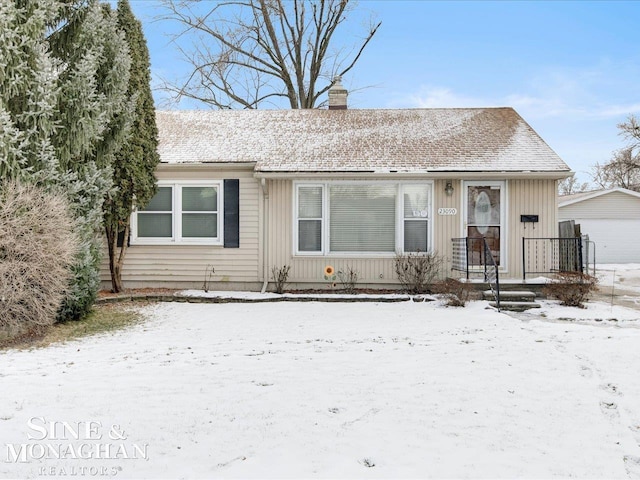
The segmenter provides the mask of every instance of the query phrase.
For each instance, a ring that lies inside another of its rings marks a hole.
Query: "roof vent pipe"
[[[341,82],[341,76],[336,75],[331,86],[328,91],[329,105],[329,110],[347,110],[347,100],[348,92],[344,87]]]

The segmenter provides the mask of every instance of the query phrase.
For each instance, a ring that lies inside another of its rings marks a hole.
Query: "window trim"
[[[172,191],[172,237],[138,237],[138,209],[136,208],[132,214],[131,219],[131,245],[199,245],[220,246],[224,246],[224,184],[223,180],[213,180],[209,181],[197,180],[183,180],[177,181],[161,180],[156,182],[158,187],[171,187]],[[182,190],[183,187],[212,187],[217,188],[217,228],[218,236],[211,238],[187,237],[182,237],[182,213]]]
[[[429,187],[429,204],[427,221],[428,227],[428,247],[427,252],[420,252],[425,254],[434,252],[434,180],[405,180],[401,181],[385,180],[328,180],[324,181],[293,181],[293,233],[292,237],[293,245],[293,255],[299,257],[328,257],[343,258],[347,257],[372,258],[392,258],[399,254],[404,254],[404,185],[424,185]],[[391,252],[336,252],[330,250],[330,189],[331,185],[392,185],[396,187],[395,210],[395,250]],[[316,252],[300,251],[298,241],[298,228],[299,224],[298,209],[299,187],[322,187],[322,210],[323,216],[321,220],[321,250]]]
[[[326,242],[325,236],[326,232],[325,222],[327,217],[326,192],[326,184],[314,182],[315,183],[297,182],[294,185],[294,193],[293,212],[294,224],[293,229],[294,237],[293,241],[295,256],[323,256],[325,248]],[[322,209],[320,221],[321,221],[320,250],[316,251],[303,251],[299,250],[299,224],[300,220],[318,220],[316,219],[307,219],[299,217],[299,191],[301,187],[318,188],[322,188]]]
[[[401,253],[418,253],[413,251],[405,252],[404,246],[405,244],[405,222],[426,222],[428,231],[427,239],[428,247],[426,251],[420,253],[429,253],[433,252],[434,216],[434,193],[433,182],[401,182],[399,185],[399,198],[401,198],[399,207],[400,217],[396,227],[401,227],[397,230],[399,233],[399,239],[396,240],[396,244],[401,246]],[[410,185],[424,185],[429,184],[430,190],[429,199],[426,217],[406,217],[404,211],[404,194],[405,186]]]

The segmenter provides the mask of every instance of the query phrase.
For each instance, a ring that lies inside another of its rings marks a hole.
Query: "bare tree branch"
[[[620,187],[632,190],[640,191],[640,154],[632,147],[627,147],[614,152],[612,160],[604,164],[596,164],[592,170],[592,177],[594,182],[602,188],[611,188]]]
[[[182,28],[173,40],[184,59],[191,67],[191,71],[182,81],[165,82],[164,88],[179,100],[185,98],[201,101],[215,108],[259,108],[264,102],[279,105],[277,98],[287,99],[289,108],[317,108],[321,96],[327,92],[334,77],[349,72],[355,65],[381,24],[373,25],[352,49],[330,50],[334,35],[347,20],[351,0],[233,0],[213,3],[178,0],[162,0],[168,13],[162,19],[177,22]]]
[[[620,130],[619,134],[629,141],[631,146],[635,148],[640,146],[640,125],[638,121],[634,115],[630,115],[626,122],[616,125]]]
[[[577,193],[581,193],[587,191],[590,186],[587,182],[580,183],[577,178],[577,177],[573,176],[564,179],[558,182],[558,195],[569,195]]]

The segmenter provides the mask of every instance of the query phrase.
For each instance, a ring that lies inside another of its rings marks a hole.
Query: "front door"
[[[480,181],[476,182],[466,182],[465,200],[466,212],[465,220],[466,236],[470,238],[470,260],[473,265],[482,265],[483,243],[481,239],[485,238],[497,264],[501,265],[503,252],[504,236],[503,226],[504,220],[504,207],[503,203],[504,187],[504,182],[487,181],[485,182]]]

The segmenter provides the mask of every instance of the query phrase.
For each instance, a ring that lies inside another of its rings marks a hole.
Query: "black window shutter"
[[[117,241],[117,247],[122,247],[124,244],[124,230],[118,232]],[[130,235],[127,239],[127,247],[131,246],[130,245]]]
[[[239,248],[239,202],[239,179],[226,179],[224,182],[224,248]]]

